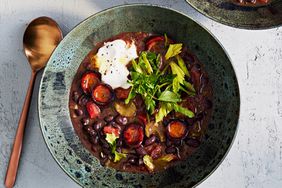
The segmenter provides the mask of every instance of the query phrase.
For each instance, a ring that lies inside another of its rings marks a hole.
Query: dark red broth
[[[71,88],[69,100],[69,104],[71,119],[76,132],[84,146],[95,156],[99,159],[102,165],[109,166],[121,171],[136,172],[149,172],[144,164],[142,157],[145,155],[149,155],[155,160],[167,154],[173,154],[174,160],[164,165],[156,162],[154,172],[165,169],[179,161],[185,160],[188,157],[199,147],[210,119],[213,106],[212,88],[207,74],[204,69],[204,67],[190,50],[184,47],[180,55],[185,62],[191,76],[190,81],[194,86],[196,90],[196,95],[192,97],[183,95],[181,105],[189,109],[195,113],[195,118],[189,118],[178,113],[172,112],[166,116],[162,122],[162,127],[158,129],[163,135],[153,134],[148,138],[144,132],[147,121],[145,105],[141,96],[137,95],[133,100],[137,110],[133,117],[126,117],[122,116],[114,109],[114,102],[123,102],[127,96],[130,89],[126,90],[120,88],[113,90],[109,86],[99,83],[103,86],[94,89],[85,87],[81,89],[81,83],[84,82],[83,77],[87,72],[95,74],[89,76],[94,78],[96,73],[98,81],[100,79],[94,66],[93,57],[104,42],[108,42],[117,39],[122,39],[125,41],[133,41],[137,47],[137,55],[142,51],[147,50],[146,44],[155,34],[140,32],[130,32],[128,33],[122,33],[99,43],[90,51],[81,64],[74,78]],[[116,151],[126,153],[126,157],[115,163],[111,153],[109,144],[105,139],[105,133],[112,132],[116,134],[125,133],[116,141]],[[93,99],[94,90],[102,90],[106,94],[102,96],[97,96],[97,100]],[[162,53],[162,46],[150,46],[152,51]],[[125,139],[124,137],[129,137],[134,134],[134,137]],[[108,94],[112,91],[112,97]],[[132,147],[127,146],[132,143]],[[153,120],[154,116],[149,118]],[[92,83],[87,85],[90,87]],[[96,82],[95,78],[93,83]],[[179,131],[175,133],[175,130]]]

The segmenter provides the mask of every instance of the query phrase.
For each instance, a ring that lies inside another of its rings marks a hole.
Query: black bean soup
[[[189,72],[190,77],[185,78],[187,82],[191,83],[195,90],[195,95],[189,95],[185,93],[181,93],[181,100],[178,104],[194,113],[192,118],[175,111],[170,111],[160,122],[156,123],[154,114],[158,113],[160,109],[157,101],[155,110],[149,114],[145,104],[143,96],[136,94],[127,105],[125,101],[130,93],[131,87],[125,89],[120,87],[114,89],[107,83],[103,83],[101,78],[103,75],[99,73],[95,57],[98,51],[105,43],[120,39],[128,43],[134,43],[136,46],[138,57],[142,51],[149,51],[160,55],[160,62],[159,69],[163,71],[168,63],[164,57],[168,47],[166,43],[172,44],[175,43],[172,39],[157,34],[141,32],[129,32],[127,33],[122,33],[97,44],[89,53],[82,62],[74,78],[70,92],[69,104],[71,119],[75,130],[84,146],[95,156],[99,159],[102,165],[114,168],[121,171],[136,172],[155,172],[165,169],[179,161],[184,160],[196,150],[200,145],[212,113],[213,102],[212,90],[207,73],[205,72],[204,67],[197,58],[187,47],[183,46],[182,50],[178,57],[182,58]],[[114,142],[109,142],[110,139],[106,139],[107,134],[114,136]],[[132,62],[126,65],[129,70],[132,69]]]
[[[270,0],[235,0],[235,2],[241,4],[239,5],[248,6],[252,6],[265,5],[270,3]]]

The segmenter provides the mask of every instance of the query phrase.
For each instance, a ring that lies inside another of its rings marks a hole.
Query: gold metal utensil
[[[30,64],[32,70],[29,85],[23,107],[21,115],[19,120],[18,127],[14,141],[13,149],[12,150],[9,163],[6,174],[5,183],[6,188],[13,188],[16,178],[21,151],[24,133],[26,121],[30,103],[30,99],[32,94],[35,77],[37,72],[45,66],[47,62],[53,51],[62,39],[63,38],[61,30],[56,22],[50,18],[46,17],[39,17],[32,21],[27,27],[23,37],[23,45],[25,54]]]

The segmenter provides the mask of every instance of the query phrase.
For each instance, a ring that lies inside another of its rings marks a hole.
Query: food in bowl
[[[119,34],[107,40],[97,43],[81,63],[75,76],[71,87],[69,104],[71,119],[75,130],[84,145],[100,160],[101,164],[121,171],[134,172],[155,172],[163,170],[190,156],[200,145],[211,116],[213,105],[213,94],[211,84],[206,71],[195,55],[185,46],[164,35],[142,32],[128,32]]]
[[[237,3],[240,3],[240,5],[264,5],[270,3],[270,0],[236,0]]]

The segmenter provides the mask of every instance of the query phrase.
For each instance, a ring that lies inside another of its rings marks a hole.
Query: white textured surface
[[[241,96],[241,114],[239,124],[239,130],[233,146],[226,158],[217,170],[205,181],[198,187],[203,188],[239,188],[243,187],[250,188],[282,188],[282,52],[282,27],[268,30],[256,31],[251,31],[236,29],[219,24],[206,18],[194,10],[182,0],[148,0],[144,1],[104,0],[31,0],[27,1],[17,0],[0,0],[0,124],[0,187],[2,187],[12,144],[28,83],[30,72],[28,64],[22,52],[22,36],[27,23],[33,18],[43,15],[49,16],[57,20],[66,35],[77,23],[96,12],[115,5],[136,2],[145,2],[164,5],[180,11],[190,16],[208,28],[219,39],[230,55],[239,81]],[[74,188],[78,187],[59,167],[52,158],[45,145],[40,131],[37,110],[37,102],[38,86],[41,75],[39,73],[35,86],[25,137],[23,151],[16,184],[16,188],[51,187],[65,187]]]

